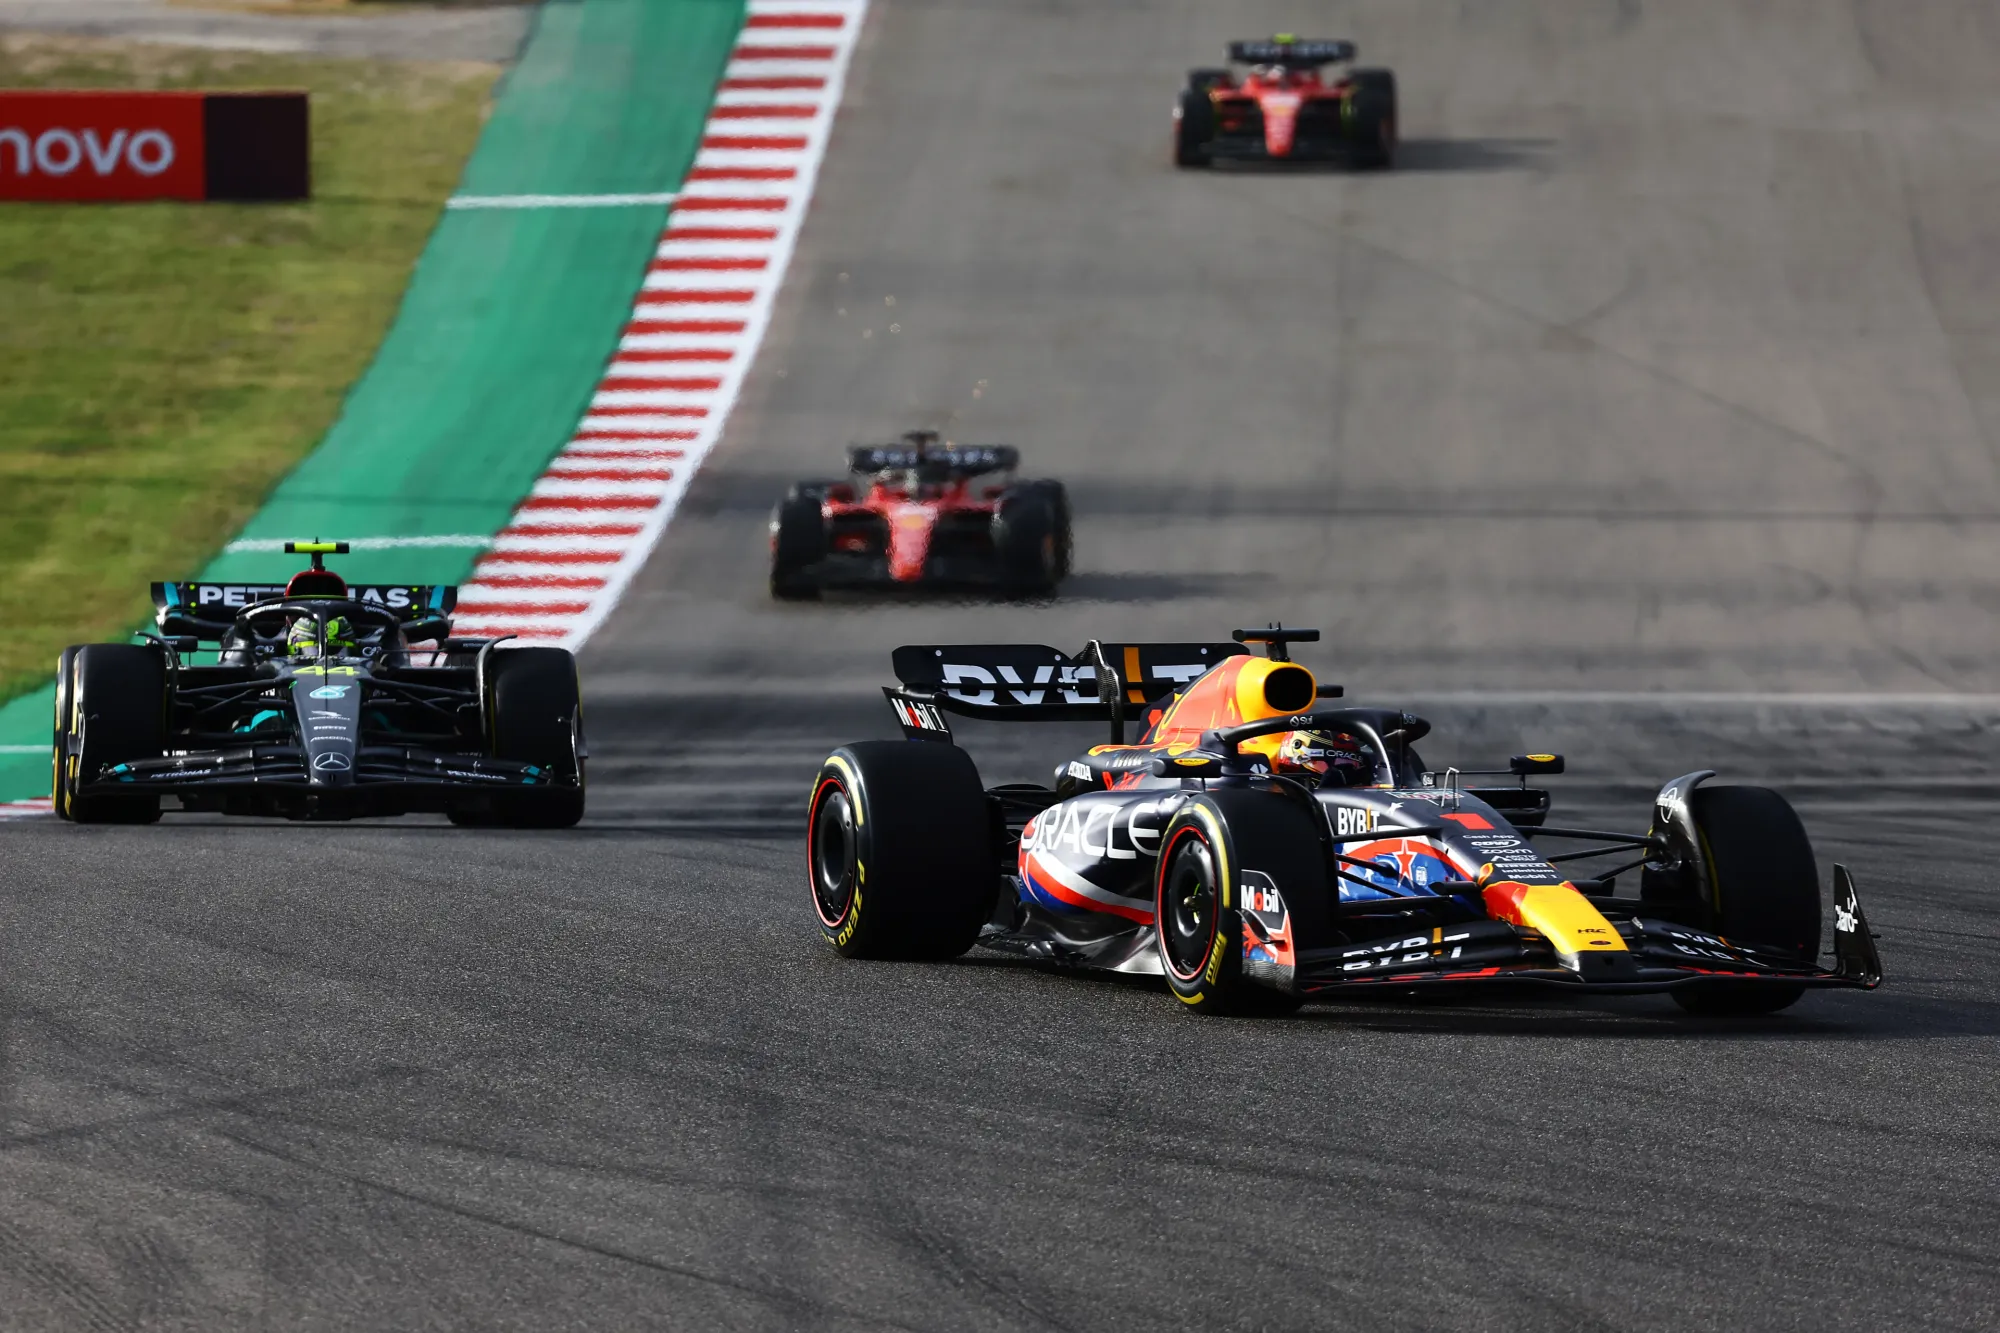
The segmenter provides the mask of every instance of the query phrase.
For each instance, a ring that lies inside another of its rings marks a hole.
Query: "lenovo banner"
[[[310,190],[308,105],[305,93],[100,92],[0,90],[0,200],[84,201],[304,199]]]

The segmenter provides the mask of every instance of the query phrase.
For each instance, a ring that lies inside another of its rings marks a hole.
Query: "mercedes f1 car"
[[[278,586],[176,582],[151,585],[159,631],[139,644],[96,644],[67,648],[59,658],[53,751],[56,814],[79,823],[150,823],[160,818],[163,797],[187,811],[324,820],[420,812],[445,813],[456,823],[558,828],[576,823],[584,809],[584,748],[576,666],[568,650],[448,637],[457,590],[447,586],[352,586],[324,565],[324,556],[348,551],[347,543],[287,543],[286,551],[311,555],[311,567]],[[215,650],[212,665],[191,660],[205,645]]]
[[[1071,520],[1067,492],[1060,481],[1015,479],[1020,453],[1010,445],[964,446],[941,444],[936,431],[908,431],[899,444],[849,448],[850,479],[795,484],[777,505],[770,520],[772,596],[789,600],[817,598],[823,589],[905,587],[994,590],[1020,596],[1050,596],[1071,566]]]
[[[1813,850],[1790,804],[1768,788],[1708,785],[1711,770],[1680,776],[1660,789],[1644,834],[1552,825],[1549,792],[1527,778],[1563,770],[1559,755],[1517,755],[1504,770],[1428,770],[1414,748],[1430,727],[1399,709],[1324,705],[1341,694],[1289,658],[1289,646],[1318,634],[1273,628],[1211,644],[1092,644],[1075,656],[1037,646],[911,646],[893,654],[899,685],[885,688],[906,738],[841,746],[819,770],[808,807],[807,885],[816,919],[829,945],[845,956],[948,958],[977,945],[1062,964],[1162,976],[1176,998],[1200,1012],[1271,1014],[1335,993],[1454,993],[1507,982],[1574,994],[1665,992],[1697,1014],[1771,1013],[1816,987],[1876,987],[1882,976],[1877,951],[1847,869],[1833,868],[1833,966],[1821,966],[1821,893]],[[952,742],[949,714],[988,719],[1108,719],[1111,740],[1061,762],[1052,785],[983,786],[972,759]],[[1127,717],[1139,720],[1139,740],[1126,741]],[[1617,862],[1585,878],[1576,866]]]
[[[1304,40],[1283,34],[1270,40],[1231,43],[1229,60],[1250,67],[1240,79],[1228,68],[1193,69],[1175,107],[1174,158],[1179,167],[1207,167],[1219,160],[1290,162],[1342,162],[1359,167],[1386,168],[1392,164],[1397,146],[1397,94],[1393,72],[1378,68],[1347,68],[1357,55],[1352,42]]]

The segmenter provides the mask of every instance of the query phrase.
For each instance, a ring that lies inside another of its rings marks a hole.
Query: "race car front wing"
[[[254,746],[130,761],[108,768],[87,790],[166,794],[192,788],[248,786],[287,786],[305,790],[333,789],[324,777],[314,782],[304,748],[290,745]],[[506,759],[388,746],[361,746],[355,751],[350,776],[344,772],[339,786],[356,787],[379,784],[420,785],[460,788],[538,787],[556,785],[559,776],[547,768]]]
[[[1847,868],[1836,864],[1834,879],[1834,968],[1828,969],[1767,948],[1758,948],[1646,912],[1644,903],[1630,902],[1631,915],[1608,916],[1625,948],[1567,958],[1535,931],[1498,920],[1466,920],[1443,924],[1413,924],[1402,935],[1345,946],[1298,952],[1294,982],[1297,992],[1310,996],[1344,989],[1387,985],[1399,988],[1457,987],[1485,983],[1517,983],[1596,992],[1645,993],[1724,984],[1875,988],[1883,981],[1879,954]]]

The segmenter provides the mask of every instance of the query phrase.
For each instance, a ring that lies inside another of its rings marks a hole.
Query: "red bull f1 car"
[[[568,650],[448,637],[456,589],[429,585],[352,586],[323,563],[347,543],[287,543],[286,551],[311,555],[311,566],[280,586],[173,582],[152,584],[158,630],[140,644],[96,644],[67,648],[59,659],[53,750],[53,801],[58,816],[79,823],[150,823],[159,819],[165,798],[185,811],[325,820],[419,812],[446,813],[456,824],[558,827],[575,824],[584,810],[584,752],[576,664]]]
[[[824,589],[913,588],[996,591],[1021,596],[1051,596],[1071,563],[1071,519],[1067,492],[1060,481],[1016,479],[1019,451],[1006,445],[941,445],[936,431],[909,431],[897,445],[851,447],[848,480],[797,483],[780,501],[770,519],[772,596],[784,600],[816,599]]]
[[[1791,805],[1768,788],[1710,785],[1711,770],[1681,776],[1661,787],[1643,834],[1555,825],[1548,792],[1527,779],[1563,770],[1559,755],[1523,755],[1497,770],[1428,769],[1414,747],[1430,733],[1425,720],[1394,708],[1331,706],[1341,693],[1289,658],[1289,646],[1317,633],[1272,628],[1219,643],[1091,644],[1074,656],[1041,646],[919,645],[895,650],[897,686],[885,688],[906,739],[858,742],[834,750],[817,775],[809,808],[806,877],[814,915],[828,943],[843,956],[947,958],[975,945],[1062,964],[1162,976],[1175,998],[1199,1012],[1266,1014],[1339,993],[1454,993],[1506,984],[1576,994],[1665,992],[1696,1014],[1766,1013],[1787,1007],[1813,987],[1877,987],[1882,967],[1850,874],[1833,868],[1833,965],[1821,965],[1821,892],[1814,852]],[[1109,742],[1062,760],[1051,785],[985,785],[949,728],[952,714],[988,719],[1109,721]]]
[[[1349,68],[1357,53],[1353,44],[1345,41],[1301,40],[1283,34],[1270,40],[1231,43],[1229,60],[1248,67],[1241,77],[1228,68],[1193,69],[1175,107],[1174,158],[1180,168],[1207,167],[1224,160],[1271,162],[1338,162],[1365,168],[1386,168],[1393,164],[1397,143],[1397,99],[1394,73],[1382,68]]]

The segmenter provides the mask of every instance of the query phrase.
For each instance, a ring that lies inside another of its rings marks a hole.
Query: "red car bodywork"
[[[1280,37],[1267,41],[1233,42],[1228,50],[1232,66],[1245,67],[1240,75],[1227,68],[1193,69],[1175,107],[1174,160],[1181,167],[1206,167],[1220,161],[1335,162],[1363,168],[1390,166],[1396,147],[1396,90],[1392,70],[1354,67],[1356,51],[1351,42]]]
[[[872,478],[863,494],[850,485],[829,487],[822,509],[829,531],[828,546],[832,553],[867,554],[877,549],[878,538],[869,531],[877,520],[886,528],[888,577],[895,582],[914,584],[924,579],[935,537],[941,527],[990,525],[1006,486],[991,484],[975,486],[976,478],[960,477],[941,483],[911,481],[904,473]]]
[[[1337,112],[1351,93],[1352,83],[1344,74],[1327,83],[1316,70],[1254,70],[1233,87],[1222,85],[1215,88],[1217,127],[1222,133],[1241,132],[1249,127],[1252,103],[1261,114],[1265,151],[1271,158],[1291,157],[1301,112],[1311,102],[1332,103]]]
[[[1019,451],[1008,445],[941,445],[932,431],[914,431],[899,444],[850,448],[848,480],[798,484],[779,505],[772,519],[772,589],[778,597],[816,596],[820,588],[937,586],[1005,588],[1024,593],[1047,593],[1068,570],[1069,518],[1066,494],[1059,481],[1018,479]]]

